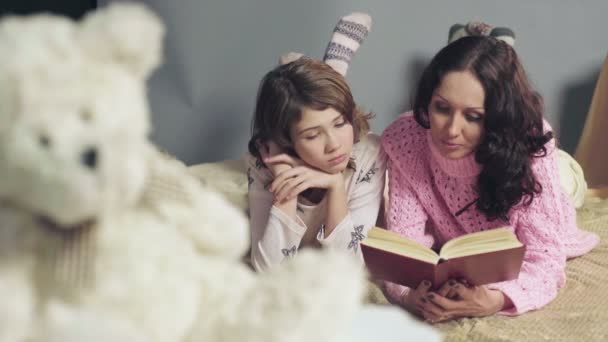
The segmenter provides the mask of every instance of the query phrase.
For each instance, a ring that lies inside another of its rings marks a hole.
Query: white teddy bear
[[[163,28],[158,18],[140,4],[119,3],[88,15],[81,23],[48,14],[29,17],[6,17],[0,24],[0,202],[0,341],[271,341],[323,341],[335,335],[358,309],[364,285],[363,271],[352,257],[329,251],[303,252],[275,272],[256,274],[239,261],[248,246],[248,233],[244,216],[213,192],[203,189],[179,162],[163,158],[146,138],[150,128],[145,81],[161,59]]]

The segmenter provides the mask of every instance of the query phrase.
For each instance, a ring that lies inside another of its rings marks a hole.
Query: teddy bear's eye
[[[87,109],[85,109],[81,111],[80,116],[83,121],[88,122],[92,120],[93,115],[91,111]]]
[[[41,135],[40,137],[39,135],[39,143],[44,147],[49,147],[51,142],[50,141],[49,137],[45,135]]]

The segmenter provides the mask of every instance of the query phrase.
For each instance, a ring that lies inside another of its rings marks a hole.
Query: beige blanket
[[[567,286],[561,290],[558,298],[541,310],[516,317],[497,316],[472,319],[462,319],[436,325],[444,334],[447,341],[608,341],[608,264],[608,191],[601,193],[588,191],[582,207],[578,209],[578,219],[581,228],[598,233],[602,239],[600,245],[587,255],[567,262]],[[232,203],[246,210],[246,195],[247,183],[242,164],[238,161],[197,165],[190,168],[190,172],[199,178],[206,184],[225,194]],[[379,304],[387,304],[386,300],[378,288],[371,285],[367,302]]]

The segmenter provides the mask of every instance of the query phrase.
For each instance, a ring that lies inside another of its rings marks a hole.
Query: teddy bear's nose
[[[87,167],[93,169],[95,169],[98,161],[98,153],[96,149],[97,148],[87,148],[81,155],[81,163]]]

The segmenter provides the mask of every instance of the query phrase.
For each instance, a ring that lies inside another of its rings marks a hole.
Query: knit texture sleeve
[[[389,162],[388,170],[389,178],[389,200],[387,216],[387,229],[400,234],[418,242],[430,248],[434,243],[434,237],[426,228],[428,217],[425,211],[411,187],[403,178],[399,171],[393,168],[391,162]],[[384,288],[386,293],[390,298],[391,302],[401,304],[401,298],[407,293],[408,289],[404,286],[388,282],[384,282]]]
[[[410,113],[406,113],[386,129],[382,136],[382,145],[388,157],[388,175],[389,179],[388,186],[389,197],[386,216],[387,229],[409,238],[430,247],[434,244],[434,238],[432,234],[427,228],[428,215],[413,188],[411,183],[411,179],[417,179],[415,172],[423,172],[419,169],[420,165],[416,159],[419,152],[419,145],[424,137],[417,128],[417,124],[412,118]],[[384,282],[384,290],[391,302],[402,305],[402,297],[410,290],[406,287],[389,282]]]
[[[560,187],[555,148],[553,140],[547,144],[547,156],[533,158],[532,167],[536,179],[542,187],[542,192],[534,197],[532,203],[528,206],[520,204],[513,208],[509,214],[511,224],[518,238],[526,247],[523,264],[518,279],[489,285],[488,288],[500,290],[515,304],[513,308],[500,312],[505,315],[516,315],[543,307],[557,296],[558,290],[565,285],[565,268],[566,256],[563,243],[565,227],[568,223],[564,212]]]

